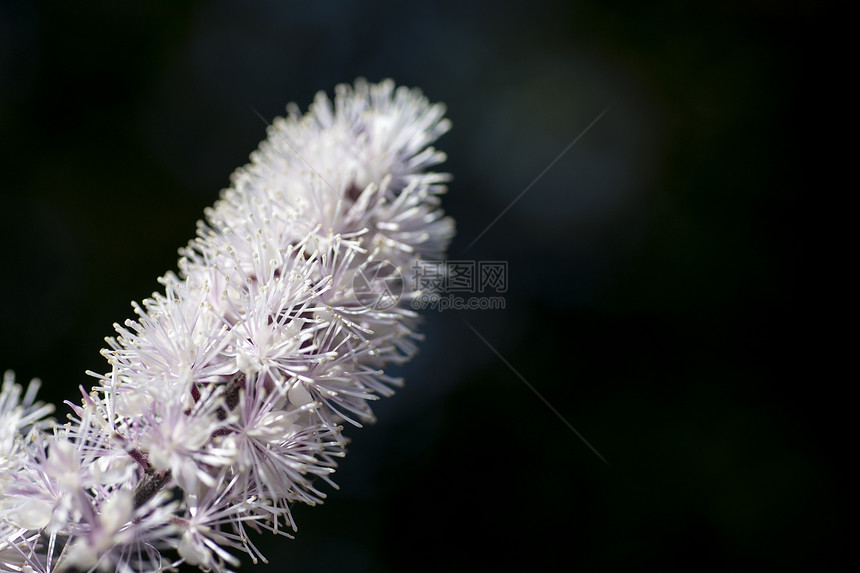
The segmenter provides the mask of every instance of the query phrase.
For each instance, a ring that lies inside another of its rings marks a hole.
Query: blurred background
[[[282,116],[289,100],[305,109],[315,92],[361,77],[420,87],[432,101],[445,101],[455,128],[439,141],[454,177],[444,206],[459,224],[451,259],[507,261],[509,278],[504,310],[425,312],[426,339],[419,357],[399,371],[408,385],[393,398],[378,404],[379,424],[347,433],[354,440],[324,506],[296,509],[297,539],[261,538],[271,564],[241,571],[416,571],[803,568],[837,566],[843,562],[842,487],[847,479],[835,462],[845,421],[827,386],[809,322],[816,312],[806,266],[811,258],[802,192],[809,180],[805,138],[808,51],[797,33],[823,10],[805,2],[659,2],[581,1],[391,3],[385,2],[86,2],[78,4],[2,0],[0,9],[0,368],[44,380],[46,399],[77,399],[77,385],[93,385],[83,371],[107,369],[98,352],[113,324],[131,316],[130,304],[159,288],[155,278],[176,265],[176,250],[193,236],[196,222],[265,134],[264,118]],[[565,424],[580,431],[607,464]]]

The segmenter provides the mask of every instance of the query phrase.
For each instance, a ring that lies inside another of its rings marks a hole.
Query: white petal
[[[300,407],[311,403],[314,401],[311,395],[301,381],[296,381],[288,392],[288,397],[290,402],[297,407]]]
[[[186,563],[193,566],[198,565],[204,565],[208,563],[211,557],[210,554],[202,543],[195,543],[190,529],[185,531],[178,545],[177,550],[180,556],[184,559]]]
[[[126,490],[122,490],[114,493],[105,503],[101,511],[101,520],[104,530],[111,533],[115,532],[131,519],[133,508],[133,498],[131,492]]]
[[[29,500],[20,504],[10,513],[9,518],[14,524],[20,527],[33,530],[44,528],[49,523],[52,516],[53,509],[50,504],[42,500]]]

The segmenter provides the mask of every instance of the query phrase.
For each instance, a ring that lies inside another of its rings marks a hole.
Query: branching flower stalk
[[[177,273],[169,272],[159,280],[164,290],[133,306],[137,318],[115,325],[118,336],[106,339],[107,374],[89,373],[99,381],[73,409],[63,426],[46,419],[54,408],[36,401],[37,380],[24,391],[7,372],[0,396],[0,572],[161,571],[185,563],[221,573],[237,565],[236,551],[248,553],[253,561],[264,560],[250,533],[266,531],[287,535],[296,529],[289,509],[293,503],[320,504],[339,458],[345,454],[344,423],[357,426],[374,420],[369,402],[392,393],[402,381],[386,374],[387,366],[407,361],[416,353],[417,319],[409,304],[422,293],[410,283],[410,273],[422,260],[442,258],[454,231],[453,221],[438,208],[448,175],[427,171],[445,157],[429,145],[450,128],[441,104],[430,104],[419,91],[358,80],[354,86],[338,85],[333,103],[320,92],[305,116],[291,103],[286,118],[276,120],[248,165],[235,171],[230,186],[198,225],[197,237],[181,250]]]

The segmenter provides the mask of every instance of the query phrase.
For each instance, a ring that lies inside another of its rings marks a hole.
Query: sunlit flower
[[[339,85],[333,102],[320,93],[304,116],[291,104],[288,117],[275,120],[250,163],[234,172],[232,183],[198,225],[197,237],[179,252],[178,273],[169,272],[159,280],[164,290],[133,306],[136,317],[115,325],[116,336],[107,339],[108,373],[92,374],[100,382],[84,398],[61,427],[44,421],[52,408],[35,402],[36,382],[24,394],[7,373],[0,398],[0,573],[72,571],[161,571],[184,563],[220,573],[238,565],[235,550],[264,561],[248,533],[266,531],[287,535],[295,529],[291,505],[321,503],[346,444],[342,425],[373,422],[372,401],[391,395],[403,383],[385,370],[410,359],[418,349],[418,318],[408,305],[417,294],[404,276],[423,258],[442,258],[455,228],[439,207],[448,175],[426,171],[444,160],[444,154],[429,146],[450,127],[441,104],[431,104],[419,91],[358,80],[354,86]],[[178,559],[163,556],[175,549]]]

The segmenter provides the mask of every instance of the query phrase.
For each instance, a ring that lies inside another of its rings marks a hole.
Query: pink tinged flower
[[[84,480],[79,456],[75,445],[62,438],[54,438],[47,446],[47,457],[41,452],[35,452],[29,463],[28,482],[18,479],[10,489],[14,496],[10,497],[7,514],[9,521],[26,530],[39,530],[48,528],[54,531],[62,529],[72,515],[78,513],[78,506],[82,492],[81,486]]]
[[[233,328],[235,345],[225,351],[225,355],[235,360],[235,368],[246,375],[259,375],[267,377],[281,389],[287,380],[306,371],[310,365],[322,358],[315,351],[313,343],[314,333],[321,325],[307,318],[302,318],[306,313],[312,295],[303,288],[297,293],[283,281],[279,280],[260,287],[245,314],[244,320]]]
[[[48,423],[45,417],[53,412],[53,406],[45,405],[35,400],[41,382],[37,379],[32,380],[25,391],[14,380],[14,375],[10,370],[4,373],[2,388],[0,392],[0,522],[7,521],[24,530],[36,530],[45,527],[50,521],[53,507],[50,501],[35,496],[21,497],[16,496],[20,483],[34,479],[34,474],[30,467],[30,461],[35,451],[41,447],[41,436],[39,432],[47,427]],[[5,543],[0,537],[0,544]]]
[[[65,491],[71,493],[77,492],[81,488],[83,480],[80,456],[75,444],[59,437],[50,444],[47,464],[44,465],[46,474],[54,480]]]
[[[15,441],[28,433],[32,429],[44,429],[49,426],[46,417],[53,413],[55,407],[35,401],[36,395],[42,383],[39,379],[32,379],[24,393],[20,385],[16,384],[13,371],[6,371],[3,377],[2,390],[0,390],[0,421],[3,431],[0,435],[0,455],[9,456],[13,451]]]
[[[115,492],[102,504],[91,528],[87,533],[76,538],[69,547],[62,562],[62,566],[82,571],[88,570],[98,565],[101,570],[109,570],[115,564],[106,559],[104,554],[114,548],[124,546],[131,538],[131,531],[123,527],[131,520],[133,512],[132,492],[125,490],[120,490]]]
[[[237,451],[233,468],[236,478],[236,498],[243,499],[258,497],[264,499],[298,501],[314,504],[319,502],[326,496],[312,485],[312,477],[319,477],[327,481],[335,466],[334,459],[343,455],[344,442],[337,430],[329,429],[315,422],[317,403],[296,408],[281,393],[267,391],[261,381],[252,379],[240,396],[235,419],[228,428],[231,432],[225,439],[231,442]]]
[[[148,460],[155,469],[171,471],[174,479],[187,493],[194,493],[203,485],[210,487],[214,485],[213,469],[229,464],[233,460],[234,452],[229,444],[216,443],[213,438],[224,425],[224,421],[219,419],[215,413],[208,411],[202,407],[187,414],[181,404],[165,404],[161,412],[147,416],[149,426],[141,440],[141,448],[148,452]],[[206,399],[201,398],[201,404]]]
[[[73,532],[71,540],[59,554],[59,569],[84,571],[91,570],[124,572],[139,571],[160,571],[173,565],[162,556],[162,552],[168,550],[177,533],[177,528],[173,521],[179,503],[169,500],[170,496],[161,492],[142,505],[136,505],[133,493],[128,490],[118,490],[111,492],[102,492],[97,496],[101,501],[89,520],[83,520]]]
[[[169,273],[161,279],[167,291],[167,296],[157,295],[140,305],[133,304],[140,321],[127,320],[124,326],[114,325],[121,337],[107,339],[112,349],[104,352],[115,369],[114,381],[119,413],[128,417],[141,416],[154,401],[171,401],[177,396],[181,396],[186,407],[191,405],[190,387],[195,384],[208,384],[221,382],[234,371],[233,365],[220,358],[221,353],[230,340],[229,328],[206,300],[209,286],[205,284],[195,292],[189,292],[189,285]]]
[[[262,516],[253,514],[254,509],[260,504],[255,498],[235,499],[229,497],[229,492],[233,491],[238,480],[235,476],[228,481],[223,473],[219,476],[217,487],[207,489],[200,495],[191,495],[186,498],[187,509],[182,516],[174,517],[173,522],[181,533],[178,541],[173,541],[182,560],[190,565],[196,565],[204,570],[217,572],[228,571],[227,566],[238,566],[240,561],[228,550],[235,549],[249,554],[255,564],[259,560],[267,562],[265,558],[251,542],[245,530],[246,524],[258,531]]]
[[[162,570],[184,562],[221,573],[236,565],[233,549],[263,559],[248,537],[249,530],[287,534],[282,527],[296,528],[289,507],[296,502],[314,505],[326,498],[320,484],[328,484],[345,447],[341,424],[373,422],[372,401],[391,394],[403,382],[386,374],[389,365],[407,361],[417,352],[418,318],[408,304],[418,294],[405,279],[400,293],[389,292],[391,279],[406,278],[422,258],[441,259],[454,232],[453,221],[438,208],[448,175],[425,172],[445,157],[429,145],[450,128],[442,105],[429,103],[419,91],[358,80],[354,86],[339,85],[333,102],[320,93],[304,117],[291,104],[288,118],[274,120],[268,136],[199,225],[197,237],[180,251],[179,271],[160,278],[164,290],[133,306],[136,318],[119,324],[104,353],[110,368],[81,406],[73,405],[69,423],[45,437],[50,409],[35,402],[35,384],[24,395],[7,375],[0,398],[0,549],[15,573],[31,568],[45,573],[57,567],[124,572]],[[180,560],[172,563],[161,555],[168,547],[178,551]],[[388,294],[381,304],[366,297],[377,291]]]

